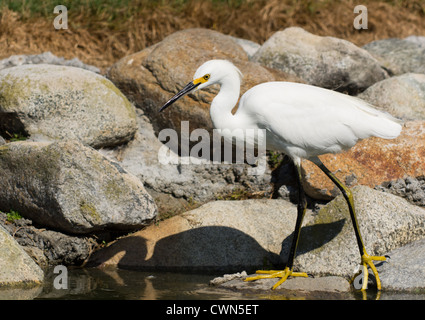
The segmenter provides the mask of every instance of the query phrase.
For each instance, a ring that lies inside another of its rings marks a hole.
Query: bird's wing
[[[266,129],[268,133],[267,137],[268,141],[273,148],[278,149],[278,143],[294,149],[304,150],[306,154],[301,156],[306,157],[330,152],[334,153],[352,147],[358,140],[373,136],[378,136],[390,138],[398,135],[401,129],[400,125],[393,121],[392,117],[374,109],[362,100],[329,90],[301,84],[285,82],[271,82],[254,87],[243,96],[240,103],[241,112],[245,114],[260,127]]]

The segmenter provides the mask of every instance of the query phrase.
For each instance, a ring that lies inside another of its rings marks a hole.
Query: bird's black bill
[[[159,112],[161,112],[164,110],[176,101],[185,95],[193,90],[202,83],[198,82],[197,84],[192,83],[194,82],[189,82],[186,86],[168,101],[160,108]]]

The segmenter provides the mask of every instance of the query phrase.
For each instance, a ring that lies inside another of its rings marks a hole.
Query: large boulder
[[[339,154],[328,154],[320,156],[324,164],[344,183],[349,186],[362,185],[372,187],[408,176],[413,177],[419,177],[425,175],[425,164],[423,160],[424,156],[425,124],[423,121],[413,121],[405,123],[401,133],[398,138],[391,140],[386,140],[378,138],[371,138],[360,141],[354,147],[347,151]],[[341,193],[338,189],[320,169],[308,160],[303,160],[302,163],[304,179],[304,185],[306,193],[313,198],[318,199],[329,200]]]
[[[89,260],[88,265],[106,266],[112,265],[124,268],[182,270],[225,271],[237,271],[257,268],[281,263],[279,256],[282,246],[290,246],[286,239],[293,231],[297,214],[297,207],[286,200],[245,200],[241,201],[218,201],[207,203],[199,208],[171,218],[120,239],[103,249],[94,253]],[[311,218],[308,214],[306,221]]]
[[[345,91],[351,94],[357,94],[373,84],[384,79],[388,76],[387,72],[381,68],[377,60],[366,51],[345,40],[329,37],[323,37],[312,34],[298,27],[292,27],[277,32],[270,37],[253,56],[252,60],[260,63],[271,68],[275,68],[299,77],[310,84],[339,91]]]
[[[22,216],[31,219],[34,223],[67,233],[86,233],[102,229],[133,230],[146,225],[154,219],[157,213],[157,208],[150,195],[146,192],[142,183],[134,176],[126,172],[116,163],[112,162],[95,150],[76,141],[62,141],[53,143],[24,141],[9,143],[0,147],[0,210],[7,212],[14,210],[19,212]]]
[[[0,287],[9,286],[29,286],[40,285],[44,278],[44,273],[40,268],[28,255],[5,229],[0,224]]]
[[[298,253],[294,264],[298,269],[308,273],[324,275],[350,276],[354,275],[354,269],[360,264],[360,256],[352,224],[345,199],[340,195],[321,209],[314,219],[306,223],[301,232]],[[374,190],[364,186],[357,186],[352,189],[358,222],[367,252],[371,255],[383,255],[388,254],[393,250],[425,237],[425,229],[423,225],[425,217],[425,209],[408,203],[405,199],[386,193]]]
[[[217,85],[182,98],[164,112],[158,113],[159,108],[170,98],[192,80],[195,72],[202,63],[212,59],[226,59],[232,61],[241,71],[244,77],[241,89],[241,95],[254,85],[267,81],[282,80],[301,81],[294,76],[289,76],[281,71],[268,69],[249,61],[246,52],[230,37],[215,31],[204,29],[188,29],[174,33],[158,43],[139,52],[123,58],[111,67],[107,75],[116,86],[140,108],[151,121],[156,132],[166,128],[175,129],[180,135],[181,129],[181,121],[190,121],[189,132],[196,128],[203,128],[209,130],[213,128],[209,112],[209,106],[218,90]]]
[[[412,39],[409,41],[405,39],[390,38],[392,39],[386,39],[374,41],[362,47],[366,50],[379,61],[379,63],[393,75],[399,75],[405,73],[425,73],[425,46]]]
[[[107,79],[95,73],[79,68],[64,66],[38,64],[36,65],[24,65],[8,68],[0,71],[0,133],[5,137],[13,133],[25,135],[36,141],[67,139],[76,139],[90,146],[97,148],[118,145],[130,141],[133,137],[137,129],[134,107],[120,91]]]
[[[361,93],[358,97],[395,116],[404,120],[425,120],[425,74],[409,73],[389,78],[376,83]]]

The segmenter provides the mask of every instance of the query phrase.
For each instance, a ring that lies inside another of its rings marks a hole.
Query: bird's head
[[[187,94],[207,87],[214,84],[219,83],[226,76],[230,73],[235,72],[240,78],[242,75],[238,68],[237,68],[230,62],[226,60],[210,60],[201,65],[196,71],[192,81],[190,82],[181,90],[161,107],[159,113],[179,99]]]

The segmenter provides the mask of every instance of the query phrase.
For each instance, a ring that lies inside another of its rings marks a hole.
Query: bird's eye
[[[203,78],[206,82],[210,77],[210,74],[207,74],[203,76]]]

